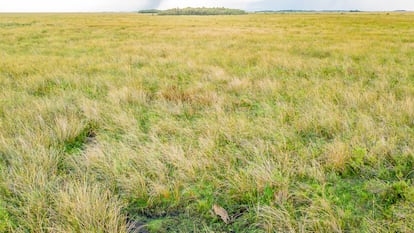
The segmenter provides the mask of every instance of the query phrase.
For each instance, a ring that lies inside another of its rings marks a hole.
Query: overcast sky
[[[164,9],[176,7],[196,6],[217,7],[223,7],[238,8],[248,10],[280,10],[291,9],[314,10],[349,10],[354,9],[370,11],[403,10],[414,10],[414,0],[0,0],[0,12],[88,12],[93,11],[97,12],[106,11],[133,11],[141,9],[146,9],[153,8]]]

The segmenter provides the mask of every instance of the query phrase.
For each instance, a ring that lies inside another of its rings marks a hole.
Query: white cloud
[[[0,0],[0,12],[77,12],[100,11],[131,11],[139,9],[153,8],[158,6],[161,0],[92,0],[42,0]]]

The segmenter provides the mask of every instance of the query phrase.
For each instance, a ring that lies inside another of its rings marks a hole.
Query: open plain
[[[254,14],[235,16],[160,16],[133,14],[0,14],[0,232],[301,232],[414,232],[414,13],[389,13],[320,13]]]

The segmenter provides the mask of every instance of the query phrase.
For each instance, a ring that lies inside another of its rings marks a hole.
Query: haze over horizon
[[[70,1],[56,0],[40,0],[36,1],[26,0],[0,0],[0,12],[121,12],[130,12],[145,9],[165,9],[179,7],[220,7],[237,8],[249,11],[266,10],[352,10],[373,11],[414,10],[414,1],[410,0],[396,0],[392,1],[386,0],[316,0],[312,1],[308,0],[217,0],[142,0],[74,0]]]

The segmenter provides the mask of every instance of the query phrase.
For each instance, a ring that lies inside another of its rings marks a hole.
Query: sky
[[[285,10],[289,9],[298,10],[349,10],[378,11],[407,10],[414,11],[414,0],[0,0],[0,12],[80,12],[133,11],[152,8],[163,9],[178,7],[196,6],[237,8],[250,11],[261,10]]]

